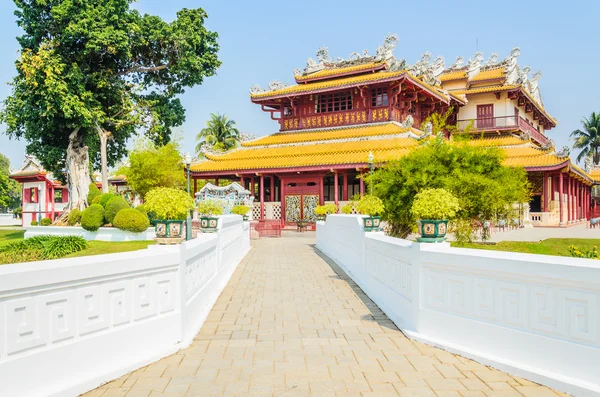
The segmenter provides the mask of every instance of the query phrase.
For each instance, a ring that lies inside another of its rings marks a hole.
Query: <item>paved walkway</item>
[[[290,237],[254,241],[254,247],[238,268],[191,346],[175,354],[131,373],[88,393],[85,397],[232,396],[435,396],[444,397],[527,396],[558,396],[549,389],[435,348],[407,339],[372,301],[338,268],[329,264],[313,247],[314,232]]]

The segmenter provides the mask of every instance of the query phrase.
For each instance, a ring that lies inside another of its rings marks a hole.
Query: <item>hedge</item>
[[[42,219],[40,223],[41,226],[50,226],[52,223],[52,219],[47,217],[46,217]]]
[[[89,191],[87,196],[87,200],[88,204],[92,204],[93,201],[95,197],[100,196],[102,193],[94,183],[91,183],[89,186]]]
[[[113,226],[121,230],[129,231],[138,233],[146,230],[149,228],[150,224],[148,217],[138,210],[129,208],[121,209],[114,218],[112,222]]]
[[[82,212],[81,221],[81,225],[85,230],[92,231],[97,231],[104,223],[104,215],[105,209],[99,204],[93,204],[87,208]]]

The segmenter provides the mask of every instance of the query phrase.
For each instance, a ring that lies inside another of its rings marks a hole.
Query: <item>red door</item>
[[[493,104],[487,104],[485,105],[477,105],[477,129],[486,128],[494,128],[494,115]]]

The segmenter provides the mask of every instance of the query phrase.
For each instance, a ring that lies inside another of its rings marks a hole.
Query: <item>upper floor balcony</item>
[[[464,131],[469,125],[473,131],[483,132],[484,131],[498,131],[519,129],[519,130],[530,134],[531,138],[541,145],[545,145],[548,141],[547,137],[535,128],[524,119],[517,115],[513,115],[509,116],[505,116],[484,118],[458,120],[457,127],[459,131]]]

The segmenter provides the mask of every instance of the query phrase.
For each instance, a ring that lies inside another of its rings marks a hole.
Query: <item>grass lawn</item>
[[[88,241],[88,248],[82,251],[71,254],[65,257],[78,257],[105,254],[133,251],[144,249],[148,246],[155,243],[154,241],[142,241],[120,242],[92,241]],[[0,245],[11,242],[21,240],[24,238],[25,230],[0,230]]]
[[[594,248],[594,246],[600,247],[600,239],[561,239],[557,238],[544,240],[540,242],[517,242],[505,241],[494,244],[479,244],[475,243],[469,244],[464,244],[452,243],[451,245],[455,247],[504,251],[561,256],[571,256],[569,252],[568,247],[572,245],[576,246],[580,251],[586,251]]]

